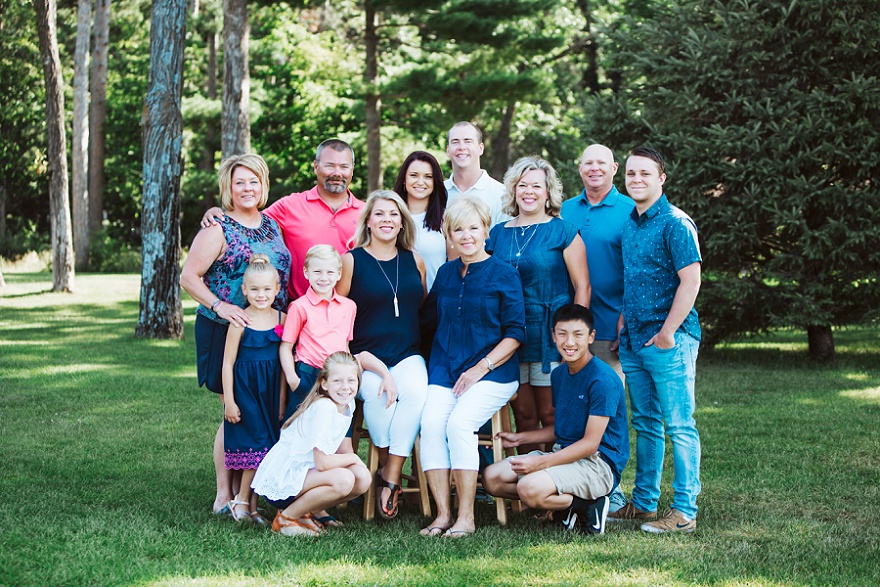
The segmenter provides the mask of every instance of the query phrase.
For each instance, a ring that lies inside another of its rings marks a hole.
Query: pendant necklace
[[[373,257],[383,275],[386,279],[393,292],[393,301],[395,318],[399,318],[399,309],[397,291],[398,293],[399,279],[399,261],[400,255],[398,251],[396,258],[396,275],[395,284],[393,284],[376,257]]]
[[[513,232],[514,241],[517,251],[515,256],[519,258],[527,246],[537,232],[538,232],[536,228],[528,237],[525,241],[521,247],[515,231]],[[530,228],[538,225],[529,225],[522,228],[520,236],[525,236],[526,229]]]

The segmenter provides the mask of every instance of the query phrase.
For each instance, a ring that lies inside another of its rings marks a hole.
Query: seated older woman
[[[429,382],[428,395],[421,421],[421,459],[438,511],[437,517],[420,534],[427,536],[463,537],[475,533],[474,502],[479,462],[476,431],[510,400],[519,385],[519,369],[515,354],[525,335],[525,314],[521,280],[515,268],[488,255],[483,248],[491,223],[490,210],[481,202],[465,196],[448,207],[443,222],[443,231],[460,257],[441,266],[431,291],[437,296],[438,328],[431,352],[428,372]],[[452,518],[451,503],[450,469],[460,503],[457,518]]]

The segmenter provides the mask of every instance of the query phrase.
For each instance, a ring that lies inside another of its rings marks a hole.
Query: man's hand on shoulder
[[[215,206],[208,209],[201,219],[200,225],[202,229],[218,224],[225,216],[221,208]]]

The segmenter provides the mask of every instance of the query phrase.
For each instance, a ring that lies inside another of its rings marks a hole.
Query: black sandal
[[[400,485],[386,481],[377,471],[376,478],[376,483],[377,487],[376,496],[376,505],[379,515],[385,520],[392,520],[397,516],[399,509],[399,497],[402,492],[402,488]],[[391,492],[385,504],[382,503],[382,489],[389,488]],[[398,496],[398,504],[394,503],[395,494]]]

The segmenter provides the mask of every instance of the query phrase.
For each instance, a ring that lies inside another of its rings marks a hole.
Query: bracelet
[[[222,302],[221,298],[217,298],[213,304],[211,306],[211,310],[215,312],[216,314],[217,309]]]
[[[483,358],[486,362],[490,371],[494,371],[496,367],[496,365],[489,359],[488,355]]]

